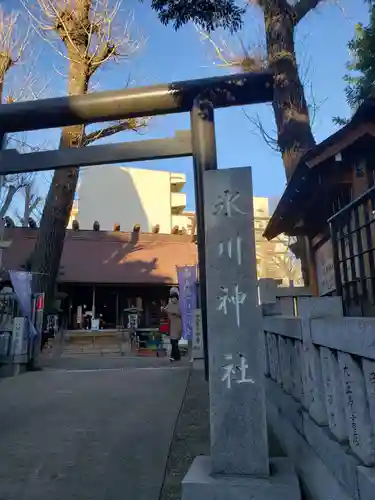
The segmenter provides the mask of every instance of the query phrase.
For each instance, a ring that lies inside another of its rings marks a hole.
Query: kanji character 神
[[[237,327],[240,327],[240,307],[244,302],[247,296],[245,292],[240,292],[238,284],[234,285],[234,294],[230,296],[229,293],[229,289],[225,287],[221,287],[223,295],[216,298],[220,301],[217,310],[222,310],[226,316],[228,312],[228,303],[235,305]]]

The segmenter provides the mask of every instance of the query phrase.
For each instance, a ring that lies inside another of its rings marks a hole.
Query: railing
[[[277,407],[273,423],[280,428],[281,440],[285,432],[285,446],[305,482],[312,498],[352,498],[358,500],[368,500],[375,498],[375,318],[351,318],[343,317],[340,297],[315,298],[297,297],[296,316],[263,316],[266,352],[266,375],[269,381],[268,401],[272,408]],[[317,470],[333,476],[338,483],[319,481]],[[289,423],[295,431],[296,443],[288,428]],[[314,451],[311,455],[306,451],[308,447]],[[336,489],[342,487],[339,497]],[[316,454],[320,459],[319,464],[315,458]]]
[[[329,219],[331,231],[337,295],[342,297],[345,314],[351,316],[375,316],[375,260],[374,256],[375,246],[375,220],[374,216],[375,202],[375,185],[353,202],[349,204]]]

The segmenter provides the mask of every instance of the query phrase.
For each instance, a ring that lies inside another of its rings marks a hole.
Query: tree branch
[[[85,135],[83,139],[82,146],[86,146],[100,139],[111,136],[120,132],[130,130],[136,131],[140,128],[146,127],[148,123],[148,119],[143,119],[139,121],[136,119],[129,119],[127,120],[123,120],[118,123],[103,129],[95,131]]]
[[[247,47],[240,36],[239,39],[239,45],[234,52],[225,40],[221,39],[219,43],[215,41],[212,35],[204,31],[197,25],[195,27],[203,42],[208,42],[214,50],[214,57],[218,62],[214,61],[214,65],[228,68],[232,67],[237,68],[243,72],[261,72],[267,69],[268,64],[265,46],[262,44],[255,45],[252,47]]]
[[[95,72],[101,65],[112,57],[116,56],[117,50],[117,46],[109,41],[102,46],[102,47],[98,54],[92,57],[90,64],[90,76],[92,76]]]
[[[8,210],[13,199],[13,198],[17,191],[17,187],[14,186],[14,185],[10,185],[7,191],[6,197],[2,206],[0,210],[0,218],[3,218]]]
[[[295,24],[296,26],[308,13],[319,5],[323,0],[301,0],[294,6]]]
[[[257,114],[255,118],[249,115],[243,107],[242,109],[244,114],[249,121],[253,124],[260,134],[262,138],[269,148],[276,152],[280,152],[280,149],[278,145],[277,136],[276,131],[274,137],[266,131],[258,114]]]
[[[4,82],[6,75],[11,68],[18,63],[27,44],[28,30],[23,41],[16,33],[17,23],[19,23],[19,14],[13,11],[9,14],[5,14],[5,10],[0,4],[0,103],[2,102]]]

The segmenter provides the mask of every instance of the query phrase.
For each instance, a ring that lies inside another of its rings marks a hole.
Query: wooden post
[[[318,287],[317,274],[315,258],[315,255],[313,251],[310,239],[307,237],[305,237],[306,241],[306,245],[308,250],[309,274],[310,278],[310,287],[314,296],[317,297],[319,296],[319,291]]]

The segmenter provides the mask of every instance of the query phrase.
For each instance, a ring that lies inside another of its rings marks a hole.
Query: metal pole
[[[205,239],[204,206],[203,181],[203,172],[206,170],[217,170],[217,162],[215,132],[214,119],[214,107],[210,101],[197,98],[194,103],[191,113],[191,121],[192,143],[195,186],[196,212],[198,249],[199,269],[200,296],[202,320],[202,333],[204,349],[205,375],[207,381],[209,376],[208,367],[208,350],[207,325],[206,276]]]

